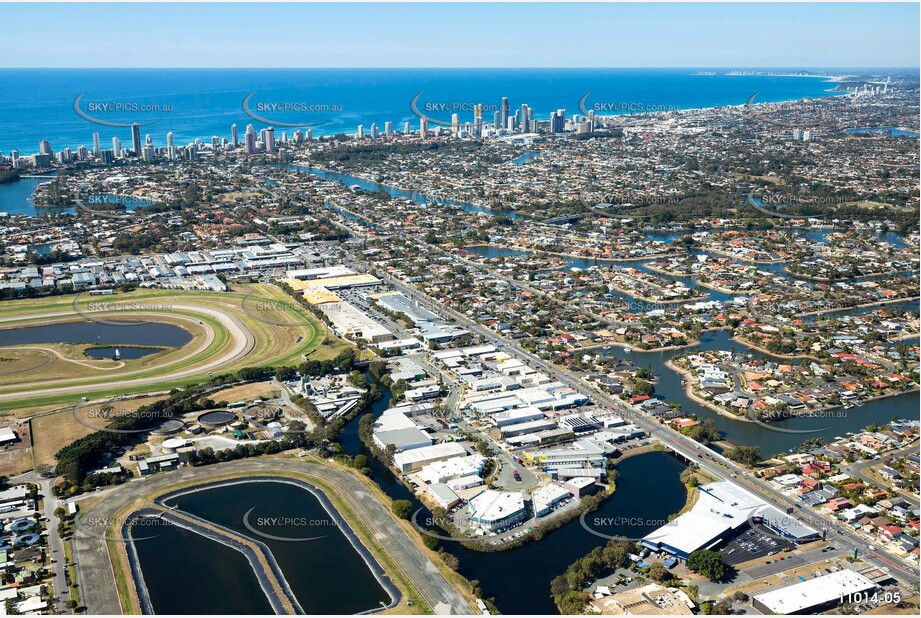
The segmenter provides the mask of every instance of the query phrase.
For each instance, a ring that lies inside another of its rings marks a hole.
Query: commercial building
[[[551,483],[532,492],[531,496],[534,513],[536,517],[542,517],[550,514],[554,506],[567,499],[573,497],[572,493],[562,485],[555,483]]]
[[[849,569],[845,569],[820,577],[814,578],[754,596],[752,605],[765,615],[816,614],[835,607],[842,603],[847,603],[849,598],[856,600],[856,595],[875,590],[877,586],[874,582],[862,575]]]
[[[431,463],[456,457],[463,456],[467,454],[463,446],[455,442],[450,442],[417,448],[394,454],[393,460],[394,466],[401,472],[405,473],[417,470]]]
[[[700,496],[692,509],[646,536],[642,541],[642,545],[654,551],[663,551],[684,560],[693,552],[700,549],[710,549],[731,538],[742,528],[755,523],[772,522],[772,528],[795,542],[804,542],[820,538],[820,533],[814,529],[804,525],[740,487],[728,481],[719,481],[700,486]]]
[[[290,279],[307,280],[312,280],[335,277],[341,277],[356,274],[353,270],[343,265],[337,265],[333,266],[306,269],[294,269],[286,271],[286,277]]]
[[[492,490],[486,490],[469,501],[468,507],[470,514],[469,519],[471,523],[476,524],[488,530],[493,531],[524,520],[527,513],[524,501],[524,495],[519,492],[503,492]]]
[[[349,303],[344,301],[321,304],[317,306],[331,321],[335,330],[340,334],[353,339],[363,339],[371,343],[376,343],[394,339],[393,334],[385,327],[378,323]]]
[[[564,446],[525,452],[526,459],[546,467],[577,466],[587,465],[589,467],[603,468],[606,461],[605,450],[595,442],[585,439],[581,439]]]
[[[442,508],[449,509],[460,502],[459,496],[446,484],[437,483],[428,486],[426,491]]]

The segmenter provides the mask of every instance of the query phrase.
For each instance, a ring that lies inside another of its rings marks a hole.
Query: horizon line
[[[296,66],[247,66],[242,66],[0,66],[0,70],[45,70],[78,69],[133,70],[139,69],[146,70],[160,69],[181,70],[210,69],[219,70],[253,69],[268,70],[446,70],[543,70],[560,69],[564,70],[671,69],[772,70],[880,70],[905,69],[920,70],[921,66],[903,65],[877,66],[768,66],[708,66],[704,65],[694,66],[666,65],[632,66],[470,66]]]

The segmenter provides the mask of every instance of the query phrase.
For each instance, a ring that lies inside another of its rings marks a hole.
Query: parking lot
[[[774,559],[778,560],[787,558],[782,552],[787,548],[791,549],[796,546],[791,542],[780,540],[766,534],[759,528],[748,528],[729,542],[720,551],[726,563],[732,565],[736,565],[759,558]]]

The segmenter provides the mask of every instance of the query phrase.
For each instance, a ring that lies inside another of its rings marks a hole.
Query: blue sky
[[[0,67],[668,67],[917,67],[919,63],[919,7],[918,3],[631,4],[243,4],[0,4],[3,45]]]

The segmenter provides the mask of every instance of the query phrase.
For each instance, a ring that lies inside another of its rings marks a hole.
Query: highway
[[[533,367],[539,368],[558,380],[591,397],[601,404],[615,410],[642,428],[669,448],[717,478],[731,479],[765,501],[783,509],[790,508],[801,517],[807,514],[807,522],[813,527],[825,527],[837,546],[846,548],[850,554],[856,548],[866,561],[891,572],[894,577],[914,587],[918,586],[917,571],[903,563],[899,558],[884,551],[869,550],[869,542],[838,522],[827,518],[814,509],[805,510],[799,502],[768,486],[755,480],[749,472],[721,455],[681,434],[664,427],[654,420],[636,412],[625,403],[612,397],[580,379],[575,373],[556,366],[523,349],[516,342],[506,339],[464,315],[439,303],[415,288],[379,271],[379,276],[394,288],[431,309],[455,320],[488,341],[515,354]],[[374,268],[366,263],[365,268]]]

